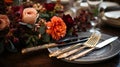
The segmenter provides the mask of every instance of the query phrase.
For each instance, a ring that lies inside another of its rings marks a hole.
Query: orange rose
[[[62,37],[64,37],[66,33],[66,25],[63,20],[59,17],[54,16],[54,17],[51,18],[51,22],[47,22],[46,24],[47,28],[46,32],[51,35],[53,39],[58,40]]]
[[[23,14],[22,21],[26,23],[33,24],[35,23],[37,16],[37,11],[33,8],[26,8],[23,10]]]
[[[0,15],[0,30],[2,30],[9,26],[10,22],[7,16],[5,15]]]

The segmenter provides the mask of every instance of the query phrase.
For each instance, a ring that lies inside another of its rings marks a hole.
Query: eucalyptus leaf
[[[50,15],[47,13],[42,13],[41,15],[40,13],[40,18],[43,18],[47,20],[48,22],[50,18]]]
[[[9,41],[9,45],[8,43],[6,49],[11,52],[17,52],[17,50],[11,40],[7,40]]]
[[[39,15],[41,16],[39,17],[44,18],[49,18],[50,17],[49,14],[43,13]]]
[[[28,29],[29,28],[33,28],[33,25],[29,24],[27,24]]]

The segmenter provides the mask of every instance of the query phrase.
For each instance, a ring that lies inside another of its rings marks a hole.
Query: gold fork
[[[94,49],[96,45],[100,39],[101,38],[101,34],[99,33],[98,33],[94,35],[95,36],[90,39],[92,40],[89,40],[83,44],[86,46],[82,46],[84,47],[87,46],[85,47],[90,47],[90,49],[84,51],[75,55],[71,56],[65,59],[69,60],[73,60],[81,57],[85,55]],[[78,51],[79,51],[81,47],[77,49],[79,50]],[[75,51],[77,52],[77,50]],[[71,50],[70,52],[72,52]]]
[[[49,57],[55,57],[60,55],[61,54],[71,50],[76,48],[77,47],[78,47],[82,44],[79,43],[74,45],[73,45],[63,49],[55,51],[49,54]],[[91,38],[95,36],[95,33],[93,33],[88,40],[88,41],[92,39]],[[81,49],[85,48],[85,46],[83,47],[81,47]]]

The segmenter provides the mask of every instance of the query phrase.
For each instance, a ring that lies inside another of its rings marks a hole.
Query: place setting
[[[120,22],[119,24],[120,18],[120,5],[116,5],[118,4],[114,5],[116,4],[109,6],[105,8],[103,6],[103,10],[101,10],[101,18],[102,22],[110,26],[118,28],[120,27]]]
[[[85,45],[87,42],[87,41],[75,44],[67,46],[59,47],[48,48],[49,52],[50,52],[49,57],[56,57],[56,58],[67,62],[81,64],[87,64],[96,63],[104,61],[113,57],[119,53],[120,49],[118,46],[119,46],[119,40],[116,39],[119,37],[114,37],[104,34],[102,34],[102,35],[98,37],[99,44],[98,42],[95,47],[95,44],[93,49],[93,47],[88,47],[88,45],[86,49],[83,45]],[[86,32],[88,33],[80,33],[81,39],[83,35],[83,37],[88,37],[89,39],[88,41],[89,41],[91,37],[92,35],[93,34]],[[105,42],[108,42],[105,44],[109,44],[108,45],[104,45]],[[88,53],[88,54],[86,53],[87,51]],[[100,37],[100,41],[99,39]],[[114,40],[111,40],[112,39]],[[89,52],[90,51],[92,52]]]
[[[111,26],[119,28],[120,26],[120,21],[119,23],[120,19],[120,10],[118,10],[114,11],[116,10],[112,11],[104,12],[104,16],[102,18],[103,22]]]
[[[87,32],[76,32],[77,36],[70,36],[70,37],[68,36],[64,37],[59,40],[55,42],[46,44],[40,45],[33,47],[22,49],[21,52],[23,54],[28,53],[32,51],[36,51],[40,50],[45,49],[47,48],[50,53],[49,56],[50,58],[55,57],[57,59],[58,59],[68,62],[72,63],[85,64],[95,63],[103,61],[109,59],[113,57],[119,53],[120,49],[118,46],[119,46],[119,43],[118,36],[113,36],[115,37],[105,34],[104,34],[100,32],[99,33],[99,28],[95,27],[100,23],[101,23],[99,13],[100,15],[100,7],[99,9],[100,4],[104,1],[100,0],[95,1],[89,0],[87,0],[88,6],[89,4],[88,10],[88,14],[86,13],[83,14],[83,16],[79,16],[75,19],[72,21],[80,19],[80,17],[83,17],[84,19],[84,15],[87,20],[87,21],[88,22],[84,21],[85,23],[90,23],[92,27],[91,29],[87,30],[85,31]],[[64,17],[67,16],[72,20],[73,17],[69,17],[71,16],[66,14],[67,15],[63,16],[63,20],[66,22],[68,20],[64,20]],[[107,16],[109,17],[111,13],[105,13],[106,18]],[[78,28],[79,31],[82,31],[82,28]],[[118,15],[115,11],[114,14],[114,15]],[[77,15],[82,15],[82,13],[81,11],[80,14]],[[60,3],[60,1],[59,0],[56,2]],[[115,17],[118,18],[119,18],[119,16]],[[87,12],[85,9],[83,12],[85,11]],[[83,20],[79,20],[82,21],[83,23]],[[92,18],[91,16],[92,13]],[[68,22],[70,22],[69,20]],[[84,24],[86,25],[88,24]],[[72,27],[71,25],[70,27]]]
[[[32,66],[33,65],[49,67],[51,66],[54,67],[58,66],[62,67],[64,63],[67,67],[72,65],[76,67],[77,66],[81,65],[90,66],[91,67],[92,65],[96,67],[97,64],[102,66],[104,67],[105,63],[107,63],[111,65],[109,62],[113,63],[110,61],[104,63],[104,62],[113,58],[117,55],[119,56],[120,51],[120,35],[119,30],[114,29],[112,33],[111,30],[112,27],[108,27],[108,31],[104,28],[103,30],[100,25],[103,23],[119,28],[120,26],[120,14],[119,5],[116,3],[112,2],[108,2],[101,0],[44,0],[46,1],[40,0],[9,0],[2,0],[0,3],[3,7],[0,8],[0,39],[0,64],[1,64],[6,67],[12,65],[16,67]],[[114,61],[119,61],[119,57],[118,58],[118,59]],[[110,8],[115,7],[117,8],[112,9]]]

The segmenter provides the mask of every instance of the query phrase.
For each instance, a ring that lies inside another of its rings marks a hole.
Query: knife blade
[[[83,56],[84,56],[90,52],[95,49],[99,49],[105,46],[118,39],[118,37],[116,36],[111,38],[110,38],[98,44],[94,47],[84,51],[75,55],[71,56],[65,59],[72,61],[70,60],[73,60],[79,58]]]
[[[101,48],[105,46],[114,41],[118,39],[118,37],[116,36],[111,38],[110,38],[96,45],[95,49],[96,47],[96,49]]]

